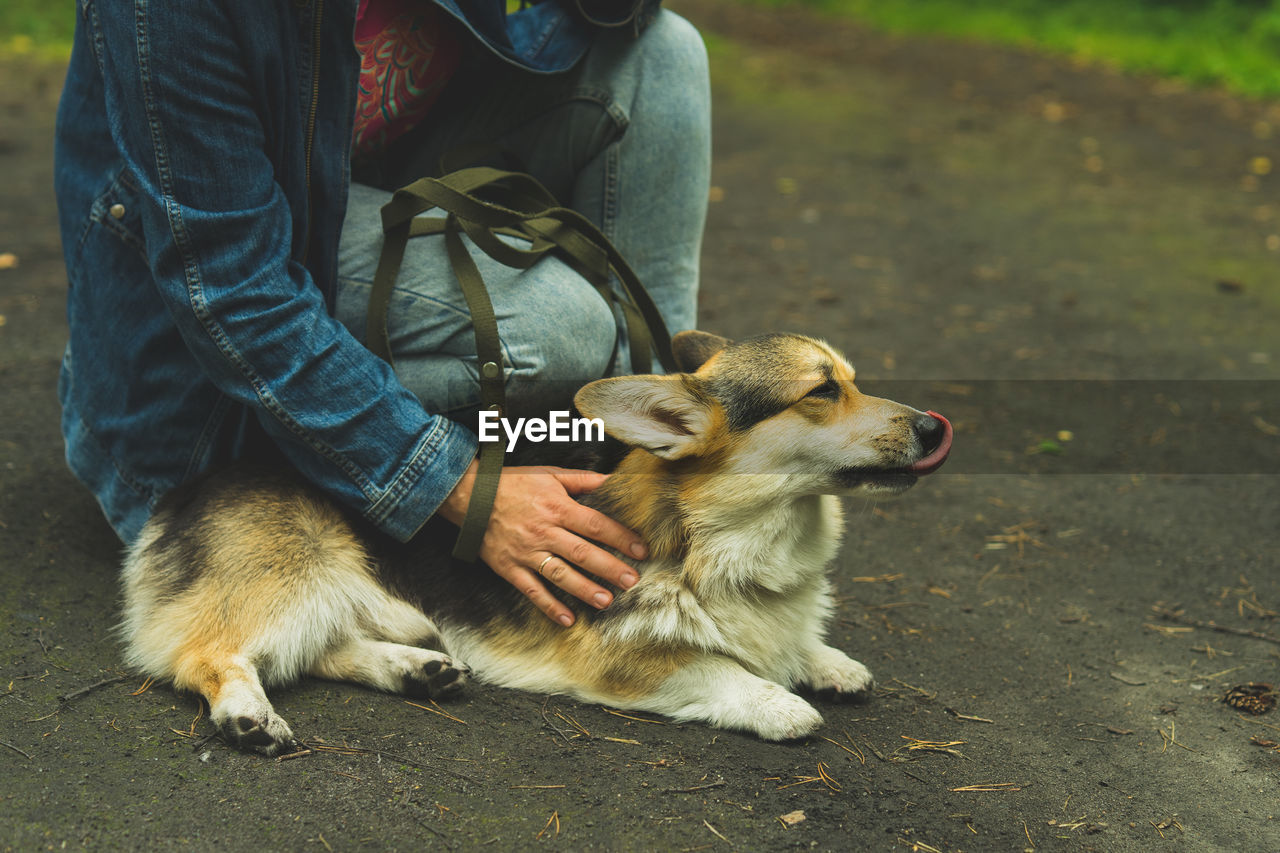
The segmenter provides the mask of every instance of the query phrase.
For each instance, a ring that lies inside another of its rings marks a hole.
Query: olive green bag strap
[[[371,290],[366,333],[367,347],[393,365],[387,323],[390,301],[409,238],[427,234],[443,234],[450,262],[470,311],[480,367],[481,406],[502,413],[505,409],[503,363],[496,315],[481,276],[463,240],[463,234],[490,257],[510,267],[528,268],[549,251],[554,251],[597,289],[602,298],[621,309],[628,339],[632,373],[648,373],[655,356],[668,372],[676,372],[666,325],[635,273],[599,229],[579,213],[559,205],[551,194],[530,175],[476,166],[436,178],[424,178],[397,191],[381,211],[385,241]],[[469,562],[476,558],[491,513],[504,458],[503,442],[482,442],[476,481],[453,555]],[[419,218],[419,214],[435,208],[445,211],[445,217]],[[517,237],[528,243],[527,249],[514,246],[501,237]],[[610,285],[615,275],[621,292]]]

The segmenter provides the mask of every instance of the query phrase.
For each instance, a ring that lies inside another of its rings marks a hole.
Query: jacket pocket
[[[95,199],[90,209],[90,231],[95,224],[101,227],[138,253],[146,262],[146,248],[142,230],[141,207],[141,195],[127,171],[121,171],[102,194]]]

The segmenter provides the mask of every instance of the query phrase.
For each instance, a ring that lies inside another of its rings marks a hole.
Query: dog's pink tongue
[[[925,457],[919,460],[910,466],[910,471],[922,475],[934,472],[945,462],[949,455],[952,446],[953,430],[951,423],[944,416],[932,411],[926,413],[940,421],[944,427],[944,433],[941,441],[935,450]]]

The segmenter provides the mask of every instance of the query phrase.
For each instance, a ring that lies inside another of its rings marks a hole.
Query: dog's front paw
[[[413,696],[423,696],[435,699],[449,697],[459,692],[466,683],[471,668],[460,662],[456,662],[441,653],[426,651],[422,654],[429,655],[428,659],[416,663],[403,677],[403,693]]]
[[[283,755],[297,751],[302,747],[283,718],[268,709],[255,709],[242,713],[213,714],[213,720],[228,743],[247,751],[255,751],[267,756]]]
[[[874,677],[864,665],[832,647],[821,647],[812,657],[805,683],[818,695],[840,701],[864,701],[869,697],[875,685]]]
[[[754,719],[750,726],[761,739],[773,741],[792,740],[806,736],[818,728],[823,722],[821,714],[807,702],[778,685],[770,685],[774,688],[758,696],[752,712]]]

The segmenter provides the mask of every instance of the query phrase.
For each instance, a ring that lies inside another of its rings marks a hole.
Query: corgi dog
[[[632,560],[640,580],[600,612],[562,595],[577,617],[568,629],[553,622],[495,573],[448,557],[451,526],[435,519],[409,543],[393,542],[292,474],[239,465],[176,490],[163,501],[125,558],[123,636],[129,665],[206,698],[212,719],[230,743],[272,756],[301,746],[263,689],[310,676],[358,683],[389,692],[443,697],[454,693],[469,679],[744,731],[772,741],[802,738],[822,724],[821,714],[792,689],[855,698],[867,695],[875,683],[867,667],[822,641],[834,606],[824,570],[837,551],[844,528],[839,494],[879,498],[899,494],[944,463],[952,447],[952,428],[944,417],[860,393],[846,358],[822,341],[778,333],[735,343],[701,332],[685,332],[672,341],[680,374],[607,378],[586,384],[575,396],[576,408],[630,448],[604,485],[581,499],[637,532],[650,547],[646,560]]]

